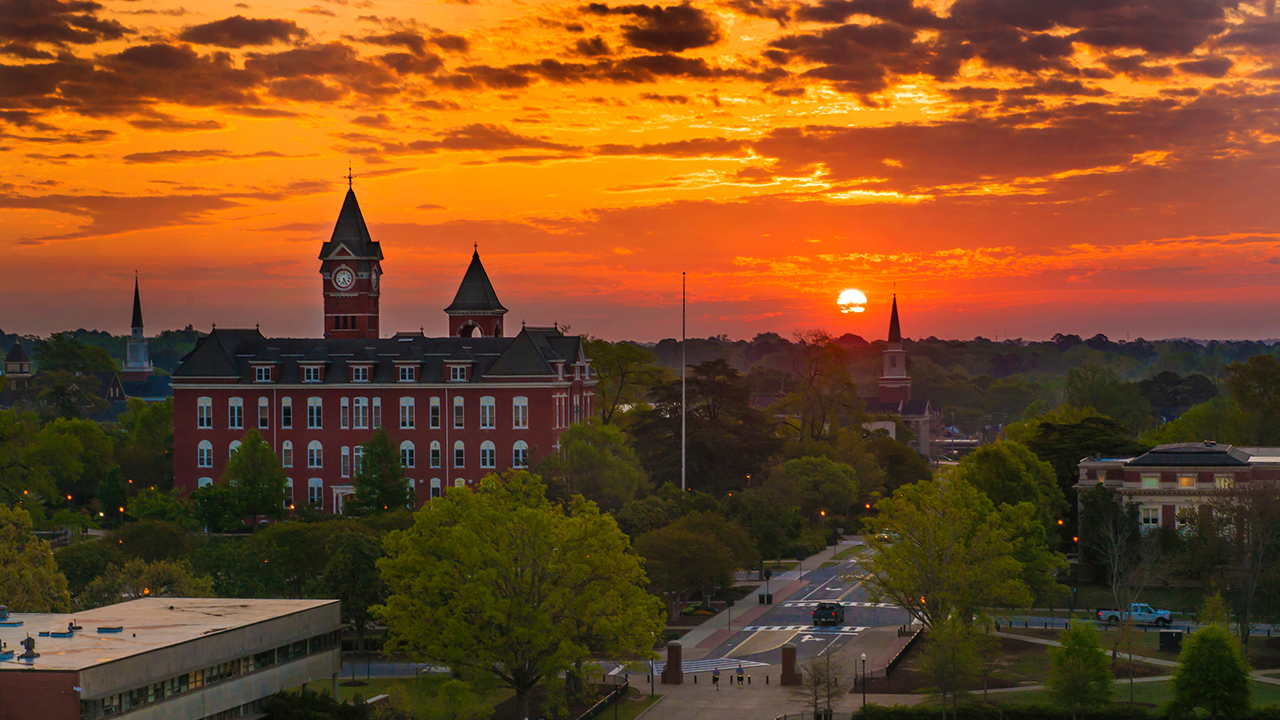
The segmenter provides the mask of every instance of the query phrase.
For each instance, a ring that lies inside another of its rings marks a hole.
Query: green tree
[[[587,338],[585,352],[591,360],[592,371],[597,380],[595,405],[600,409],[601,421],[606,425],[612,424],[620,411],[642,404],[648,389],[669,376],[669,371],[656,364],[657,356],[652,350],[630,342],[611,343],[597,338]]]
[[[907,484],[931,480],[933,475],[928,462],[921,454],[904,443],[884,435],[874,435],[866,441],[883,473],[885,489],[891,492]]]
[[[70,603],[67,580],[59,570],[48,543],[31,535],[32,522],[29,514],[22,509],[0,505],[0,597],[12,612],[46,613],[68,611]]]
[[[649,491],[649,481],[624,433],[616,426],[589,421],[571,426],[559,435],[559,451],[550,453],[536,468],[536,473],[547,479],[550,495],[566,497],[578,494],[594,502],[603,510],[615,512],[637,497]]]
[[[1196,707],[1207,711],[1211,717],[1228,719],[1245,717],[1249,712],[1251,695],[1250,668],[1235,638],[1223,626],[1209,625],[1192,634],[1180,655],[1173,679],[1173,710],[1178,714],[1186,714]]]
[[[78,597],[89,583],[106,572],[109,566],[123,564],[126,560],[118,544],[99,539],[73,543],[54,552],[54,557],[59,569],[67,579],[68,589],[72,597]]]
[[[574,502],[566,509],[547,500],[541,480],[525,471],[486,477],[475,492],[450,492],[429,508],[417,511],[412,529],[390,533],[386,541],[389,556],[377,563],[390,590],[386,604],[374,610],[388,625],[387,650],[407,652],[423,661],[489,674],[515,691],[518,717],[530,716],[530,691],[545,678],[555,677],[589,656],[591,645],[609,647],[608,656],[623,659],[650,656],[662,625],[661,605],[644,591],[647,581],[639,559],[628,551],[629,543],[613,521],[588,502]]]
[[[995,605],[1025,606],[1031,603],[1032,593],[1022,578],[1023,568],[1015,556],[1015,544],[1000,514],[985,495],[964,481],[954,478],[945,479],[908,485],[875,504],[878,515],[867,522],[871,530],[863,535],[872,552],[864,564],[865,582],[873,597],[893,601],[929,627],[953,617],[967,623],[984,607]]]
[[[116,462],[120,465],[126,477],[141,487],[153,487],[167,493],[173,486],[173,415],[172,398],[156,403],[147,403],[137,398],[129,398],[128,408],[120,417],[114,439],[114,450]]]
[[[60,454],[47,452],[44,448],[33,447],[40,428],[38,418],[34,413],[0,409],[0,501],[13,505],[30,501],[51,501],[58,496],[56,477],[60,471],[56,469],[66,458]]]
[[[822,512],[847,516],[851,507],[858,501],[861,491],[855,470],[850,465],[833,461],[825,457],[804,457],[787,461],[774,469],[770,474],[766,487],[777,496],[793,498],[793,502],[798,502],[801,512],[811,521],[820,524]]]
[[[377,561],[386,556],[381,544],[375,539],[364,533],[348,531],[339,534],[332,539],[327,549],[328,561],[319,580],[321,591],[326,597],[339,598],[342,602],[343,621],[350,623],[356,632],[358,650],[364,650],[364,635],[374,619],[372,608],[385,602],[387,595],[386,586],[377,567]]]
[[[53,478],[58,491],[57,502],[83,506],[91,503],[97,488],[114,466],[112,448],[108,437],[99,424],[88,420],[56,418],[36,432],[28,458],[31,464],[46,469]]]
[[[220,480],[227,483],[237,494],[244,510],[252,517],[253,527],[256,531],[259,517],[278,519],[284,516],[285,487],[287,478],[278,458],[270,446],[254,428],[243,437],[241,446],[231,455]]]
[[[135,520],[152,520],[176,523],[186,523],[190,517],[186,504],[174,493],[165,493],[153,488],[145,488],[129,500],[126,506],[126,515]]]
[[[1205,597],[1196,617],[1197,622],[1206,625],[1218,625],[1225,628],[1229,628],[1230,616],[1228,606],[1219,591]]]
[[[706,592],[731,584],[735,565],[733,551],[713,535],[706,535],[671,526],[667,526],[636,537],[635,550],[645,560],[645,569],[655,591],[665,599],[669,614],[678,615],[681,603],[695,593]]]
[[[1056,480],[1052,467],[1018,442],[1002,441],[982,446],[962,459],[955,471],[957,476],[980,490],[998,507],[1002,505],[1016,506],[1020,503],[1029,503],[1047,533],[1058,533],[1058,522],[1067,510],[1065,498]]]
[[[1105,654],[1101,648],[1099,634],[1093,624],[1073,621],[1068,629],[1059,636],[1060,646],[1050,648],[1051,667],[1046,683],[1055,706],[1071,710],[1073,718],[1086,712],[1096,710],[1106,705],[1111,700],[1113,679]]]
[[[121,565],[110,565],[104,574],[88,583],[79,599],[85,607],[97,607],[147,597],[213,597],[214,591],[210,579],[194,574],[186,560],[164,560],[149,562],[139,559],[132,559]]]
[[[928,630],[924,649],[919,664],[920,671],[931,685],[930,690],[940,697],[945,715],[948,695],[952,700],[952,714],[956,714],[959,694],[971,687],[977,678],[980,663],[977,651],[978,645],[973,628],[960,618],[946,618],[936,623]]]
[[[349,503],[349,513],[357,515],[368,515],[404,508],[410,501],[410,492],[398,449],[385,429],[378,429],[364,446],[364,455],[354,479],[355,492]]]
[[[1226,385],[1237,405],[1248,415],[1252,431],[1251,444],[1263,446],[1280,444],[1280,360],[1271,355],[1256,355],[1242,362],[1228,364]]]
[[[857,386],[847,372],[847,353],[825,331],[798,332],[792,355],[792,372],[798,380],[793,391],[784,397],[779,408],[789,418],[798,439],[817,440],[836,434],[842,428],[851,426],[860,428],[863,420],[863,405],[857,394]]]
[[[197,488],[191,495],[194,516],[209,533],[225,533],[243,527],[243,518],[245,514],[239,495],[225,483],[216,483]]]
[[[104,348],[84,344],[68,333],[54,333],[46,340],[40,341],[35,348],[38,372],[64,372],[76,374],[119,370],[109,354]]]
[[[110,469],[100,484],[96,492],[96,496],[102,516],[110,519],[111,524],[123,520],[125,506],[129,499],[127,485],[119,465]]]
[[[193,539],[184,524],[170,521],[148,519],[123,524],[106,536],[105,541],[116,545],[127,558],[139,558],[149,562],[164,560],[177,560],[189,555],[195,549]]]
[[[1090,364],[1084,364],[1070,370],[1067,374],[1064,390],[1065,399],[1068,404],[1079,407],[1092,407],[1104,415],[1115,419],[1135,434],[1154,425],[1154,410],[1143,395],[1137,383],[1126,382],[1109,368]]]

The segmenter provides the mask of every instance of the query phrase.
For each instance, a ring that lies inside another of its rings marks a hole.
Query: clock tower
[[[383,258],[380,244],[371,238],[353,190],[349,187],[331,238],[322,247],[319,257],[321,261],[322,288],[324,299],[324,337],[336,339],[375,339],[379,337],[380,262]]]

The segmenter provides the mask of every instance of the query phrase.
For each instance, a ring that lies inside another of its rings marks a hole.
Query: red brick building
[[[386,428],[400,448],[401,459],[419,505],[447,488],[471,486],[488,473],[527,466],[557,446],[560,431],[592,414],[594,379],[581,337],[564,335],[556,327],[525,327],[513,338],[502,337],[503,308],[476,251],[448,313],[451,336],[432,338],[418,331],[380,338],[378,313],[383,254],[367,229],[353,191],[348,191],[333,235],[320,251],[325,335],[323,339],[266,338],[257,330],[214,329],[183,361],[173,378],[175,484],[189,492],[218,478],[244,434],[254,428],[270,443],[288,472],[290,505],[340,513],[360,462],[363,446],[378,427]]]

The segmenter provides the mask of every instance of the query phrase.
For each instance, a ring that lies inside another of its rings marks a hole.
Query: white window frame
[[[414,382],[416,374],[415,371],[415,367],[411,365],[400,365],[398,368],[398,382]]]
[[[440,429],[441,425],[441,400],[438,396],[430,398],[429,425],[429,429]]]
[[[198,479],[197,483],[197,487],[201,488],[213,485],[214,481],[211,477],[203,477]]]
[[[351,422],[351,416],[350,399],[346,397],[340,398],[340,429],[349,429]]]
[[[521,440],[513,443],[512,458],[512,468],[524,468],[528,467],[528,445],[525,441]]]
[[[466,365],[449,365],[450,375],[449,382],[465,382],[467,378]]]
[[[453,401],[452,424],[453,429],[465,429],[465,407],[464,398],[456,395]]]
[[[358,445],[353,447],[352,458],[353,456],[353,462],[352,466],[353,476],[358,476],[361,471],[363,464],[363,459],[365,450],[363,445]]]
[[[491,396],[485,396],[480,398],[480,427],[483,429],[491,429],[495,428],[496,412],[495,398]]]
[[[243,399],[239,397],[231,397],[228,402],[228,429],[243,429],[244,425],[244,416]]]
[[[202,468],[213,468],[213,446],[211,442],[207,440],[203,440],[198,443],[197,452],[197,467]]]
[[[258,421],[257,425],[258,429],[268,429],[270,426],[270,400],[266,397],[260,397],[258,401]]]
[[[348,446],[342,446],[340,452],[341,461],[340,464],[340,473],[341,477],[348,478],[351,476],[351,448]]]
[[[1157,528],[1161,527],[1161,515],[1162,509],[1160,505],[1144,505],[1140,507],[1139,521],[1141,530],[1145,532]]]
[[[255,382],[262,383],[271,381],[271,366],[255,366]]]
[[[293,443],[289,440],[282,441],[281,452],[282,468],[292,468],[294,459],[293,456]]]
[[[400,411],[400,418],[399,427],[402,429],[415,429],[416,423],[416,414],[415,399],[411,397],[401,397],[399,401]]]
[[[281,414],[280,429],[291,429],[293,416],[292,409],[292,404],[291,397],[282,397],[280,403]]]
[[[212,398],[208,397],[199,397],[197,400],[197,429],[212,429],[213,423]]]
[[[368,429],[369,425],[369,400],[365,397],[356,397],[353,402],[353,427],[357,429]]]
[[[528,402],[528,398],[524,396],[518,396],[513,399],[513,429],[528,429],[529,425]]]
[[[480,467],[487,469],[496,467],[496,445],[491,441],[482,441],[480,448]]]
[[[320,367],[315,365],[309,365],[307,366],[303,366],[303,382],[308,383],[317,383],[321,382],[321,376]]]
[[[318,397],[310,397],[307,401],[307,429],[323,429],[323,406],[322,399]]]
[[[382,426],[382,403],[380,397],[374,397],[371,402],[372,410],[372,416],[371,421],[373,429],[380,429]]]
[[[459,440],[454,442],[453,464],[453,468],[465,468],[465,445],[463,441]]]
[[[431,468],[440,468],[442,465],[442,452],[441,443],[438,441],[432,441],[430,445],[430,451],[429,462]]]
[[[360,365],[358,366],[352,366],[352,382],[369,382],[370,374],[370,367],[366,365]]]
[[[313,440],[308,444],[307,453],[307,467],[313,469],[323,469],[323,447],[319,440]]]
[[[241,441],[237,440],[234,440],[229,443],[229,447],[228,458],[233,457],[236,452],[242,445]]]
[[[310,478],[308,481],[308,505],[314,509],[324,509],[324,503],[323,480],[320,478]]]
[[[283,503],[283,507],[286,509],[292,509],[293,507],[294,492],[293,479],[291,478],[286,478],[285,491],[285,495]]]
[[[405,440],[400,445],[400,455],[402,468],[416,468],[416,452],[413,442]]]
[[[1144,489],[1158,489],[1160,481],[1160,474],[1142,474],[1140,477],[1140,486]]]
[[[1196,487],[1197,479],[1197,474],[1190,474],[1182,473],[1178,475],[1178,487],[1181,489],[1193,489]]]

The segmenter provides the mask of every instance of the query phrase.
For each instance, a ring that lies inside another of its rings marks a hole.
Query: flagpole
[[[681,383],[682,391],[681,414],[681,491],[687,490],[686,475],[686,405],[687,401],[686,390],[686,304],[686,274],[682,271],[682,329],[681,352]]]

